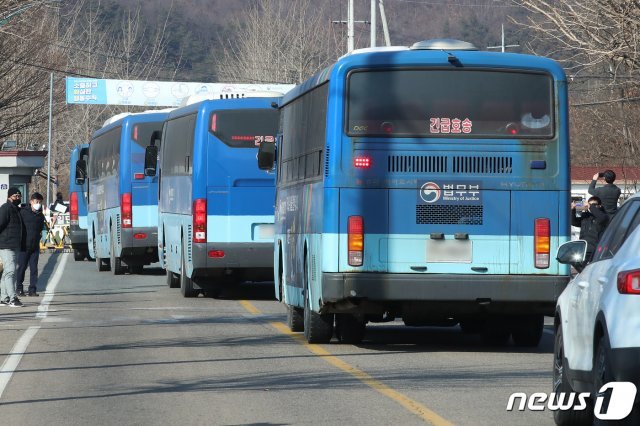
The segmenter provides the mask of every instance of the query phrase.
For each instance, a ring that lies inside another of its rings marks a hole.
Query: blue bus
[[[87,175],[86,171],[87,167],[89,148],[89,144],[82,144],[75,146],[71,153],[70,165],[69,188],[69,206],[70,220],[69,235],[74,255],[74,260],[79,261],[89,258],[89,254],[87,242],[87,206],[86,197],[88,186]]]
[[[157,196],[158,186],[157,177],[145,174],[144,166],[146,146],[150,143],[152,133],[160,131],[168,112],[151,112],[118,115],[107,121],[104,126],[93,134],[89,149],[88,224],[88,243],[89,253],[95,260],[99,271],[111,270],[113,274],[118,275],[126,272],[141,272],[143,266],[157,261]]]
[[[328,342],[334,333],[342,343],[362,340],[367,322],[401,319],[409,326],[460,324],[463,331],[480,332],[488,343],[505,344],[512,336],[516,345],[537,346],[543,331],[543,315],[553,315],[556,300],[568,281],[569,270],[549,256],[569,237],[569,135],[566,75],[553,60],[528,55],[480,52],[473,45],[456,40],[440,39],[416,43],[411,47],[367,49],[347,55],[287,93],[281,103],[282,124],[276,152],[272,146],[261,146],[258,161],[265,170],[277,163],[274,269],[276,297],[286,304],[290,329],[304,332],[308,342]]]
[[[170,113],[163,127],[159,171],[158,251],[161,264],[167,271],[167,285],[180,288],[184,297],[193,297],[201,293],[217,297],[224,285],[243,280],[260,281],[273,280],[273,226],[275,178],[264,173],[256,167],[256,157],[259,144],[274,144],[279,122],[278,97],[256,97],[239,99],[207,100],[179,108]]]

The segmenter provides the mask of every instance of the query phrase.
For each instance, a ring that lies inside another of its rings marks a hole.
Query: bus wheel
[[[142,265],[131,265],[133,266],[129,266],[129,272],[132,274],[136,274],[140,275],[143,274],[144,268],[144,266]]]
[[[520,316],[513,318],[511,334],[516,346],[525,347],[536,347],[538,346],[542,336],[544,327],[544,315],[527,315],[525,316]]]
[[[81,250],[77,249],[73,249],[74,256],[74,260],[77,261],[83,261],[85,258],[86,257],[84,252]]]
[[[287,309],[287,324],[292,332],[300,332],[304,331],[304,309],[298,308],[290,305],[286,305]]]
[[[485,343],[486,344],[494,346],[503,346],[508,343],[511,333],[507,317],[498,315],[488,318],[484,325],[482,332],[482,338]]]
[[[366,321],[351,314],[336,314],[336,336],[341,343],[350,344],[356,344],[362,342],[365,333],[366,325]]]
[[[111,239],[110,256],[110,260],[111,270],[114,275],[122,275],[124,272],[124,268],[122,264],[121,258],[115,256],[115,247],[113,235]]]
[[[99,272],[108,271],[109,269],[109,265],[105,265],[105,263],[97,254],[97,245],[94,237],[93,243],[93,247],[95,258],[97,268]]]
[[[308,343],[329,343],[333,335],[333,330],[334,314],[319,314],[311,310],[309,299],[309,290],[305,289],[304,323],[304,335]]]
[[[187,276],[186,269],[186,260],[183,254],[181,264],[180,285],[180,289],[183,297],[188,298],[195,297],[198,295],[198,291],[194,290],[193,283],[192,279]]]
[[[176,288],[180,287],[180,275],[176,274],[172,272],[168,269],[166,269],[166,282],[169,288]]]

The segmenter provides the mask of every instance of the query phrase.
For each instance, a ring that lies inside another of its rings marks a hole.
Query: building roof
[[[605,166],[598,167],[592,166],[571,166],[571,181],[586,181],[590,182],[592,179],[594,174],[608,169],[613,170],[616,174],[616,182],[631,181],[640,181],[640,167]]]

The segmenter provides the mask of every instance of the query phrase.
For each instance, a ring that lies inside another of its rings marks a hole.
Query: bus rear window
[[[133,142],[142,147],[145,148],[149,145],[152,133],[157,130],[162,130],[163,122],[148,122],[146,123],[140,123],[133,125],[131,132],[131,138]]]
[[[273,143],[278,130],[280,113],[275,109],[244,109],[242,110],[219,110],[212,113],[210,119],[210,132],[227,145],[234,148],[254,148],[259,146],[263,142],[268,142]]]
[[[349,74],[348,97],[347,135],[355,136],[486,138],[551,138],[554,133],[554,120],[552,78],[546,74],[489,70],[439,70],[414,69],[408,70],[360,71]]]

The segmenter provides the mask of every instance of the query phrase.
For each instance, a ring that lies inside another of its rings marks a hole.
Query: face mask
[[[41,209],[41,205],[40,203],[36,203],[32,205],[33,209],[37,211],[39,211]]]

